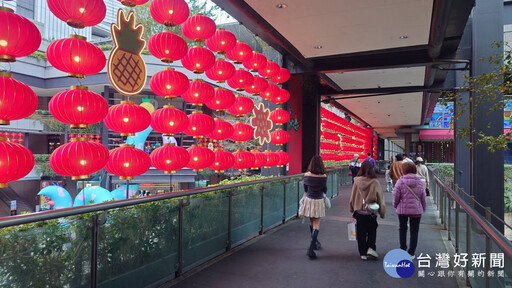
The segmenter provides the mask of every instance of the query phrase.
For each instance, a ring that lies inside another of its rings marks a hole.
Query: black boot
[[[321,243],[317,240],[316,239],[315,246],[314,250],[320,250],[321,248]],[[309,228],[310,226],[310,232],[312,235],[313,231],[313,228],[310,224]]]
[[[316,242],[319,231],[320,230],[314,229],[313,230],[311,238],[310,244],[307,255],[308,255],[310,259],[315,259],[316,257],[316,252],[315,254],[314,249],[316,246]]]

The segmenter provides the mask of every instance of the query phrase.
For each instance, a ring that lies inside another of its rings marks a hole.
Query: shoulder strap
[[[405,184],[408,189],[411,193],[416,199],[416,200],[420,201],[419,197],[417,196],[407,184]]]
[[[364,206],[366,203],[366,201],[361,192],[358,186],[356,185],[357,188],[359,193],[360,193],[363,203]],[[368,198],[368,195],[367,196]]]

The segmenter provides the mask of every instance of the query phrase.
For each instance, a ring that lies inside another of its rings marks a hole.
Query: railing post
[[[286,182],[287,181],[283,182],[283,213],[282,224],[285,224],[286,220]]]
[[[458,253],[459,251],[459,215],[458,210],[459,212],[459,206],[458,202],[455,202],[455,226],[456,224],[455,231],[455,253]]]
[[[300,182],[303,181],[299,178],[297,182],[297,212],[296,216],[299,217],[300,200],[301,199],[300,196]]]
[[[98,214],[93,214],[92,217],[90,225],[91,229],[91,259],[90,276],[91,286],[92,288],[96,288],[97,287],[97,283],[98,251]]]
[[[439,197],[438,201],[440,214],[441,223],[443,224],[443,229],[446,229],[445,225],[444,212],[444,199],[442,194],[443,188],[441,187],[439,187]]]
[[[260,192],[261,196],[261,207],[260,228],[259,235],[262,235],[264,230],[264,193],[265,187],[262,185]]]
[[[451,241],[451,231],[450,233],[451,225],[451,200],[449,195],[447,192],[447,202],[448,218],[448,229],[447,227],[448,235],[448,240]]]

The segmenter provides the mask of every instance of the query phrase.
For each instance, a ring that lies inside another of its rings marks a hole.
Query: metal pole
[[[459,216],[458,209],[459,211],[459,206],[458,202],[455,202],[455,226],[456,224],[455,231],[455,253],[458,253],[459,251]]]
[[[126,183],[126,199],[129,199],[129,181],[127,178]]]
[[[451,241],[451,231],[450,233],[451,227],[451,207],[449,194],[447,194],[447,198],[448,206],[447,204],[448,214],[448,230],[447,228],[448,234],[448,240]]]

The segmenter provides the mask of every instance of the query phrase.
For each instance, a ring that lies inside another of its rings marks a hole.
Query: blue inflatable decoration
[[[83,189],[76,197],[73,204],[74,207],[79,206],[93,204],[101,203],[114,200],[112,194],[107,190],[99,186],[90,186],[92,187],[87,187]]]
[[[135,136],[131,136],[127,137],[126,144],[135,145],[135,149],[136,148],[143,150],[144,150],[144,145],[147,138],[152,131],[154,129],[150,126],[144,130],[140,132],[135,133]]]
[[[72,198],[69,193],[66,189],[60,186],[51,185],[44,188],[36,195],[40,195],[48,197],[54,202],[54,205],[51,210],[68,208],[72,207],[73,202]]]
[[[115,200],[121,200],[126,199],[126,185],[120,185],[119,187],[114,190],[111,191],[111,193]],[[130,184],[129,187],[129,195],[136,195],[139,188],[140,184]]]

